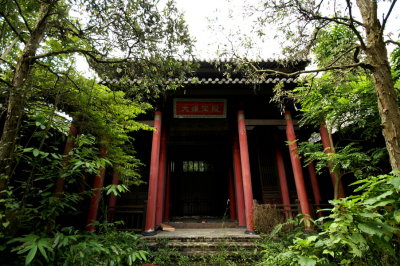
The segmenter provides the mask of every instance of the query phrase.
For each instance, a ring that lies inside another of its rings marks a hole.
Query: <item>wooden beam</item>
[[[283,119],[246,119],[245,121],[245,125],[248,126],[286,126],[286,121]],[[293,123],[296,127],[298,124],[298,120],[293,120]]]

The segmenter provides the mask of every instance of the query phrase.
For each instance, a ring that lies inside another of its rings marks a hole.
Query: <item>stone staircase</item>
[[[143,237],[150,249],[156,252],[159,248],[169,248],[173,250],[178,251],[181,255],[188,256],[192,262],[201,261],[203,262],[218,258],[241,262],[253,260],[259,257],[259,253],[258,240],[261,238],[257,235],[248,235],[244,233],[245,229],[220,227],[221,228],[176,228],[176,231],[172,232],[160,232],[156,235]]]
[[[173,222],[168,222],[164,224],[166,224],[173,227],[177,229],[199,229],[224,228],[237,228],[238,226],[237,222],[235,221],[226,221],[222,222],[209,220],[205,220],[203,221],[199,221],[181,222],[177,221]]]

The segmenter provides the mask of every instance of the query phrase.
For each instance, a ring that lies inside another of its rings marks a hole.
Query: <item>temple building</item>
[[[332,184],[328,176],[325,182],[318,181],[312,164],[305,166],[298,155],[296,140],[309,136],[309,132],[299,128],[296,119],[298,114],[291,103],[283,107],[271,101],[274,86],[281,83],[287,91],[296,87],[296,79],[277,75],[263,79],[252,79],[240,74],[231,74],[228,79],[215,62],[200,62],[200,67],[194,77],[184,80],[182,87],[174,91],[169,91],[159,99],[156,112],[145,116],[142,121],[154,127],[154,132],[139,132],[135,134],[135,145],[137,156],[145,165],[142,174],[146,184],[133,188],[117,200],[110,200],[109,208],[116,220],[123,220],[125,228],[141,230],[146,235],[154,235],[161,224],[185,217],[197,217],[201,220],[226,218],[237,222],[236,226],[243,227],[244,232],[251,234],[255,231],[253,221],[253,200],[263,203],[277,204],[287,217],[299,212],[314,216],[318,204],[332,197]],[[301,61],[283,65],[275,61],[258,62],[260,68],[271,69],[283,72],[292,72],[305,68],[307,62]]]

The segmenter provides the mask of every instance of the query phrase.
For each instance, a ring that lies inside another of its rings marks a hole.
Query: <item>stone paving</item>
[[[253,235],[245,234],[245,229],[239,228],[212,228],[202,229],[204,228],[198,229],[183,229],[177,228],[174,232],[162,231],[157,231],[157,234],[154,236],[143,236],[142,239],[151,239],[164,238],[168,239],[185,238],[219,238],[217,239],[224,238],[239,238],[254,239],[258,239],[261,237],[258,235]]]

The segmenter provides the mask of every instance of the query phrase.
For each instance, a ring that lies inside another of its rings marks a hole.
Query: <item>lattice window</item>
[[[212,171],[212,165],[205,161],[183,161],[182,164],[182,171],[185,172],[208,172]]]

